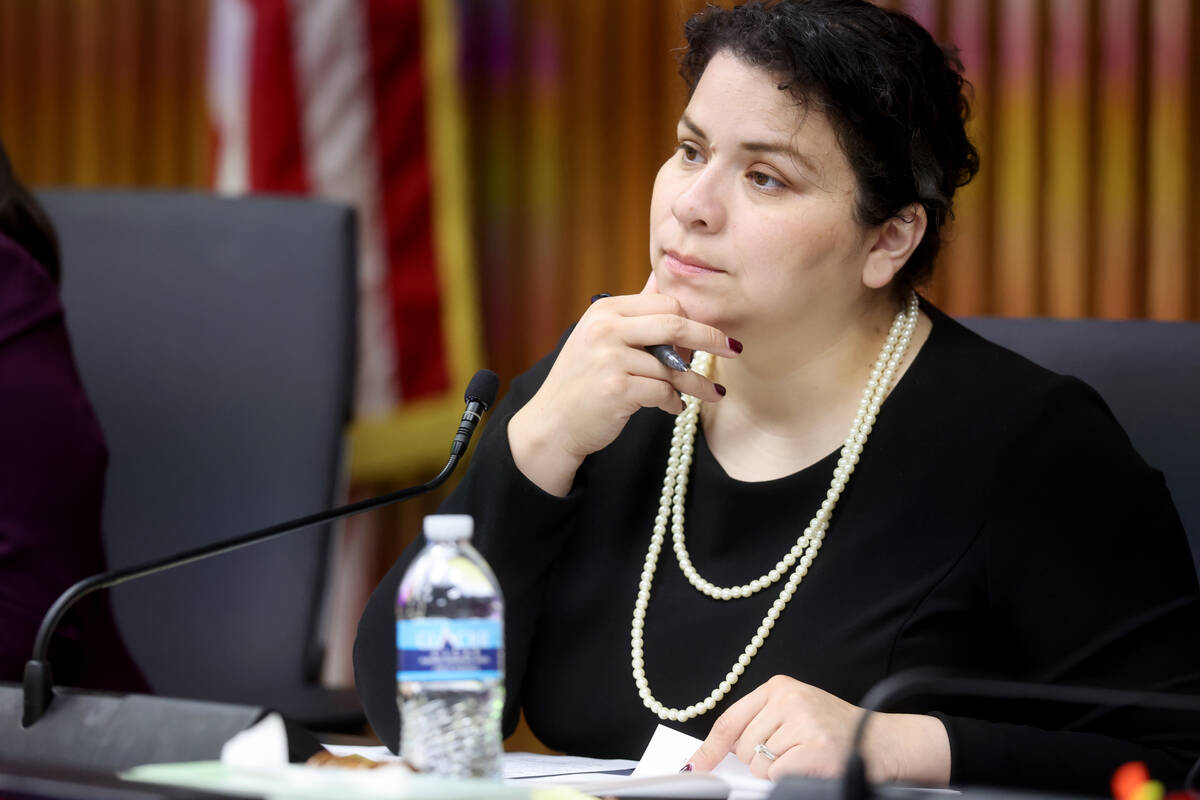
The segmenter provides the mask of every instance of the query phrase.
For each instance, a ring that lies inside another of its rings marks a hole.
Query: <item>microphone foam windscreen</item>
[[[481,369],[473,376],[465,392],[464,401],[469,403],[473,400],[482,403],[485,408],[490,408],[495,401],[499,386],[499,379],[496,373],[490,370]]]

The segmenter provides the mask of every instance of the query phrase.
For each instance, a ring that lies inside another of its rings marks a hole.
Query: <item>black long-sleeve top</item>
[[[820,554],[741,680],[713,712],[674,726],[702,739],[721,710],[775,674],[789,675],[855,703],[883,677],[916,666],[1045,682],[1200,694],[1200,596],[1188,544],[1160,473],[1144,464],[1102,400],[1081,381],[1057,375],[982,339],[926,303],[933,332],[887,400],[834,514]],[[533,732],[549,747],[578,755],[637,758],[659,721],[638,697],[630,662],[630,621],[663,480],[673,419],[655,408],[638,412],[613,444],[586,459],[565,499],[547,495],[514,466],[506,435],[508,419],[536,392],[553,362],[553,353],[519,378],[492,414],[466,476],[442,510],[475,515],[475,543],[496,572],[506,600],[506,734],[523,708]],[[1107,794],[1112,770],[1127,760],[1146,760],[1155,777],[1177,786],[1200,751],[1200,716],[962,700],[908,709],[936,711],[949,732],[953,784],[1012,785]],[[767,572],[795,542],[826,493],[838,453],[782,479],[746,483],[726,475],[698,431],[686,505],[687,547],[700,574],[718,585],[738,585]],[[779,592],[768,590],[742,600],[716,601],[691,588],[665,545],[654,580],[645,627],[645,669],[653,695],[669,707],[684,707],[705,698],[730,669]],[[394,607],[397,584],[421,541],[397,562],[372,596],[359,628],[355,651],[357,685],[370,721],[385,743],[396,745]]]

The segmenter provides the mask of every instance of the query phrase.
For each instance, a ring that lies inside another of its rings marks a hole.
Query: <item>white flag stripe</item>
[[[290,0],[298,93],[307,171],[314,195],[353,204],[358,210],[359,270],[359,358],[356,392],[356,413],[358,417],[385,415],[394,409],[401,397],[396,374],[382,208],[372,82],[369,67],[364,0]]]
[[[207,95],[210,118],[219,138],[219,146],[214,156],[214,191],[224,194],[244,194],[249,184],[247,114],[249,51],[252,20],[248,9],[240,0],[214,0],[208,45]]]

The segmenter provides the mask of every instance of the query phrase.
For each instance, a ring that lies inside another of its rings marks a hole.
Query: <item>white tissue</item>
[[[251,770],[269,770],[287,766],[289,762],[287,736],[282,717],[276,713],[269,713],[259,722],[247,729],[238,733],[222,746],[220,757],[221,762],[227,766]]]

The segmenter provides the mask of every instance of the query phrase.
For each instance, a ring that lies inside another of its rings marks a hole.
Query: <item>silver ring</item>
[[[763,756],[770,761],[776,760],[776,755],[769,750],[764,742],[760,742],[754,746],[754,752]]]

